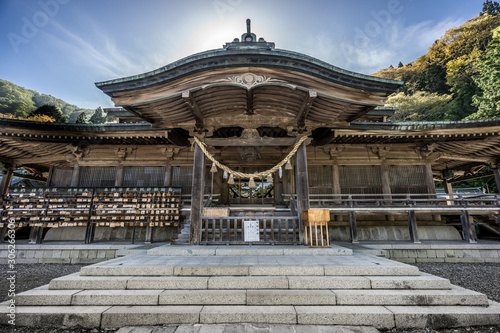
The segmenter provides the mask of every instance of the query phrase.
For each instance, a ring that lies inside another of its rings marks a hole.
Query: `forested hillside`
[[[75,122],[79,115],[83,112],[88,115],[93,114],[95,110],[80,108],[74,105],[69,104],[62,100],[49,95],[39,93],[35,91],[26,89],[16,85],[8,81],[0,79],[0,114],[7,115],[7,114],[21,118],[27,118],[31,112],[44,105],[54,105],[59,109],[68,122]]]
[[[436,41],[429,49],[428,53],[414,61],[405,65],[401,63],[396,67],[391,66],[372,75],[380,77],[404,81],[404,85],[400,92],[391,96],[388,100],[387,105],[401,107],[391,120],[396,121],[432,121],[474,119],[500,117],[500,101],[499,96],[500,68],[500,16],[497,10],[487,11],[469,20],[459,27],[448,30],[442,38]],[[492,33],[497,28],[498,32]]]

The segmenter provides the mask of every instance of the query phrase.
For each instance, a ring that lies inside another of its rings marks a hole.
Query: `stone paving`
[[[160,327],[156,326],[128,327],[121,328],[115,333],[378,333],[379,331],[373,327],[365,326],[330,326],[308,325],[282,325],[254,324],[243,323],[241,324],[212,324],[176,325]]]

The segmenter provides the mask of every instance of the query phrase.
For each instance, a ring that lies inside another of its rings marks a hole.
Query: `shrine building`
[[[118,122],[105,124],[59,124],[0,119],[0,159],[3,175],[0,187],[3,226],[13,220],[21,227],[31,227],[31,242],[58,240],[122,240],[187,242],[191,244],[246,244],[244,222],[248,220],[258,221],[257,244],[304,244],[303,211],[316,208],[329,210],[329,241],[460,240],[476,242],[474,223],[478,219],[485,223],[498,217],[500,198],[498,194],[452,195],[452,183],[492,175],[500,189],[500,119],[470,121],[393,123],[386,121],[396,110],[384,107],[387,96],[399,90],[403,83],[348,71],[303,54],[275,48],[275,44],[254,35],[247,21],[247,31],[221,48],[192,55],[147,73],[95,83],[118,107],[107,110]],[[10,184],[13,175],[46,182],[42,188],[12,188]],[[436,195],[435,180],[444,182],[447,195]]]

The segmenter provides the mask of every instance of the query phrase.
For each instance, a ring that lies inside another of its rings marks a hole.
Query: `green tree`
[[[106,120],[106,115],[101,107],[98,107],[93,114],[90,119],[89,122],[93,124],[101,124],[105,122]]]
[[[87,122],[87,117],[85,113],[86,112],[81,112],[78,116],[75,122],[77,124],[86,124]]]
[[[478,107],[478,111],[475,113],[467,117],[467,119],[480,119],[500,117],[500,27],[497,27],[493,32],[493,38],[487,47],[485,56],[480,59],[478,64],[481,75],[475,78],[478,87],[482,89],[482,93],[476,94],[473,98],[474,105]]]
[[[437,121],[444,120],[448,109],[447,106],[452,97],[451,95],[440,95],[436,93],[432,93],[421,91],[419,91],[412,95],[406,95],[402,92],[395,95],[390,96],[386,104],[387,106],[400,107],[391,118],[390,120],[395,122],[408,121]]]
[[[495,15],[499,13],[500,11],[500,6],[498,2],[490,0],[486,0],[483,4],[483,9],[481,13],[480,11],[480,15],[486,14],[491,15]]]
[[[32,117],[38,115],[46,115],[54,119],[58,123],[63,123],[67,122],[67,118],[64,116],[59,108],[53,105],[46,104],[39,107],[34,111],[30,113],[29,117]]]

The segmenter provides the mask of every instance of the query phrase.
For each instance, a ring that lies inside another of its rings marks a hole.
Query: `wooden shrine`
[[[391,123],[386,120],[395,110],[383,107],[386,97],[401,88],[402,83],[347,71],[306,55],[280,49],[252,33],[248,22],[247,32],[219,49],[192,55],[150,72],[95,83],[119,108],[109,109],[118,122],[102,125],[50,124],[0,119],[0,159],[3,175],[0,185],[3,221],[14,215],[20,224],[54,228],[76,224],[132,227],[142,224],[170,230],[175,235],[178,221],[190,220],[190,244],[237,243],[241,241],[242,215],[216,217],[203,215],[204,206],[215,206],[242,213],[252,207],[260,219],[261,237],[266,244],[304,242],[302,212],[312,208],[330,209],[330,236],[358,241],[360,228],[403,228],[411,240],[418,241],[417,219],[419,227],[448,227],[442,215],[462,216],[462,238],[474,241],[474,235],[469,234],[471,215],[498,215],[499,203],[495,195],[462,198],[452,195],[450,183],[493,175],[500,188],[500,120],[417,123]],[[13,175],[46,182],[46,187],[22,198],[9,185]],[[438,197],[435,193],[435,180],[444,181],[449,197]],[[163,207],[163,193],[175,193],[177,207]],[[287,216],[272,217],[268,210],[279,211],[282,207],[292,212]],[[140,192],[153,201],[144,204],[133,201]],[[55,206],[48,192],[63,200]],[[363,239],[380,236],[365,234]],[[93,193],[90,200],[83,193]]]

